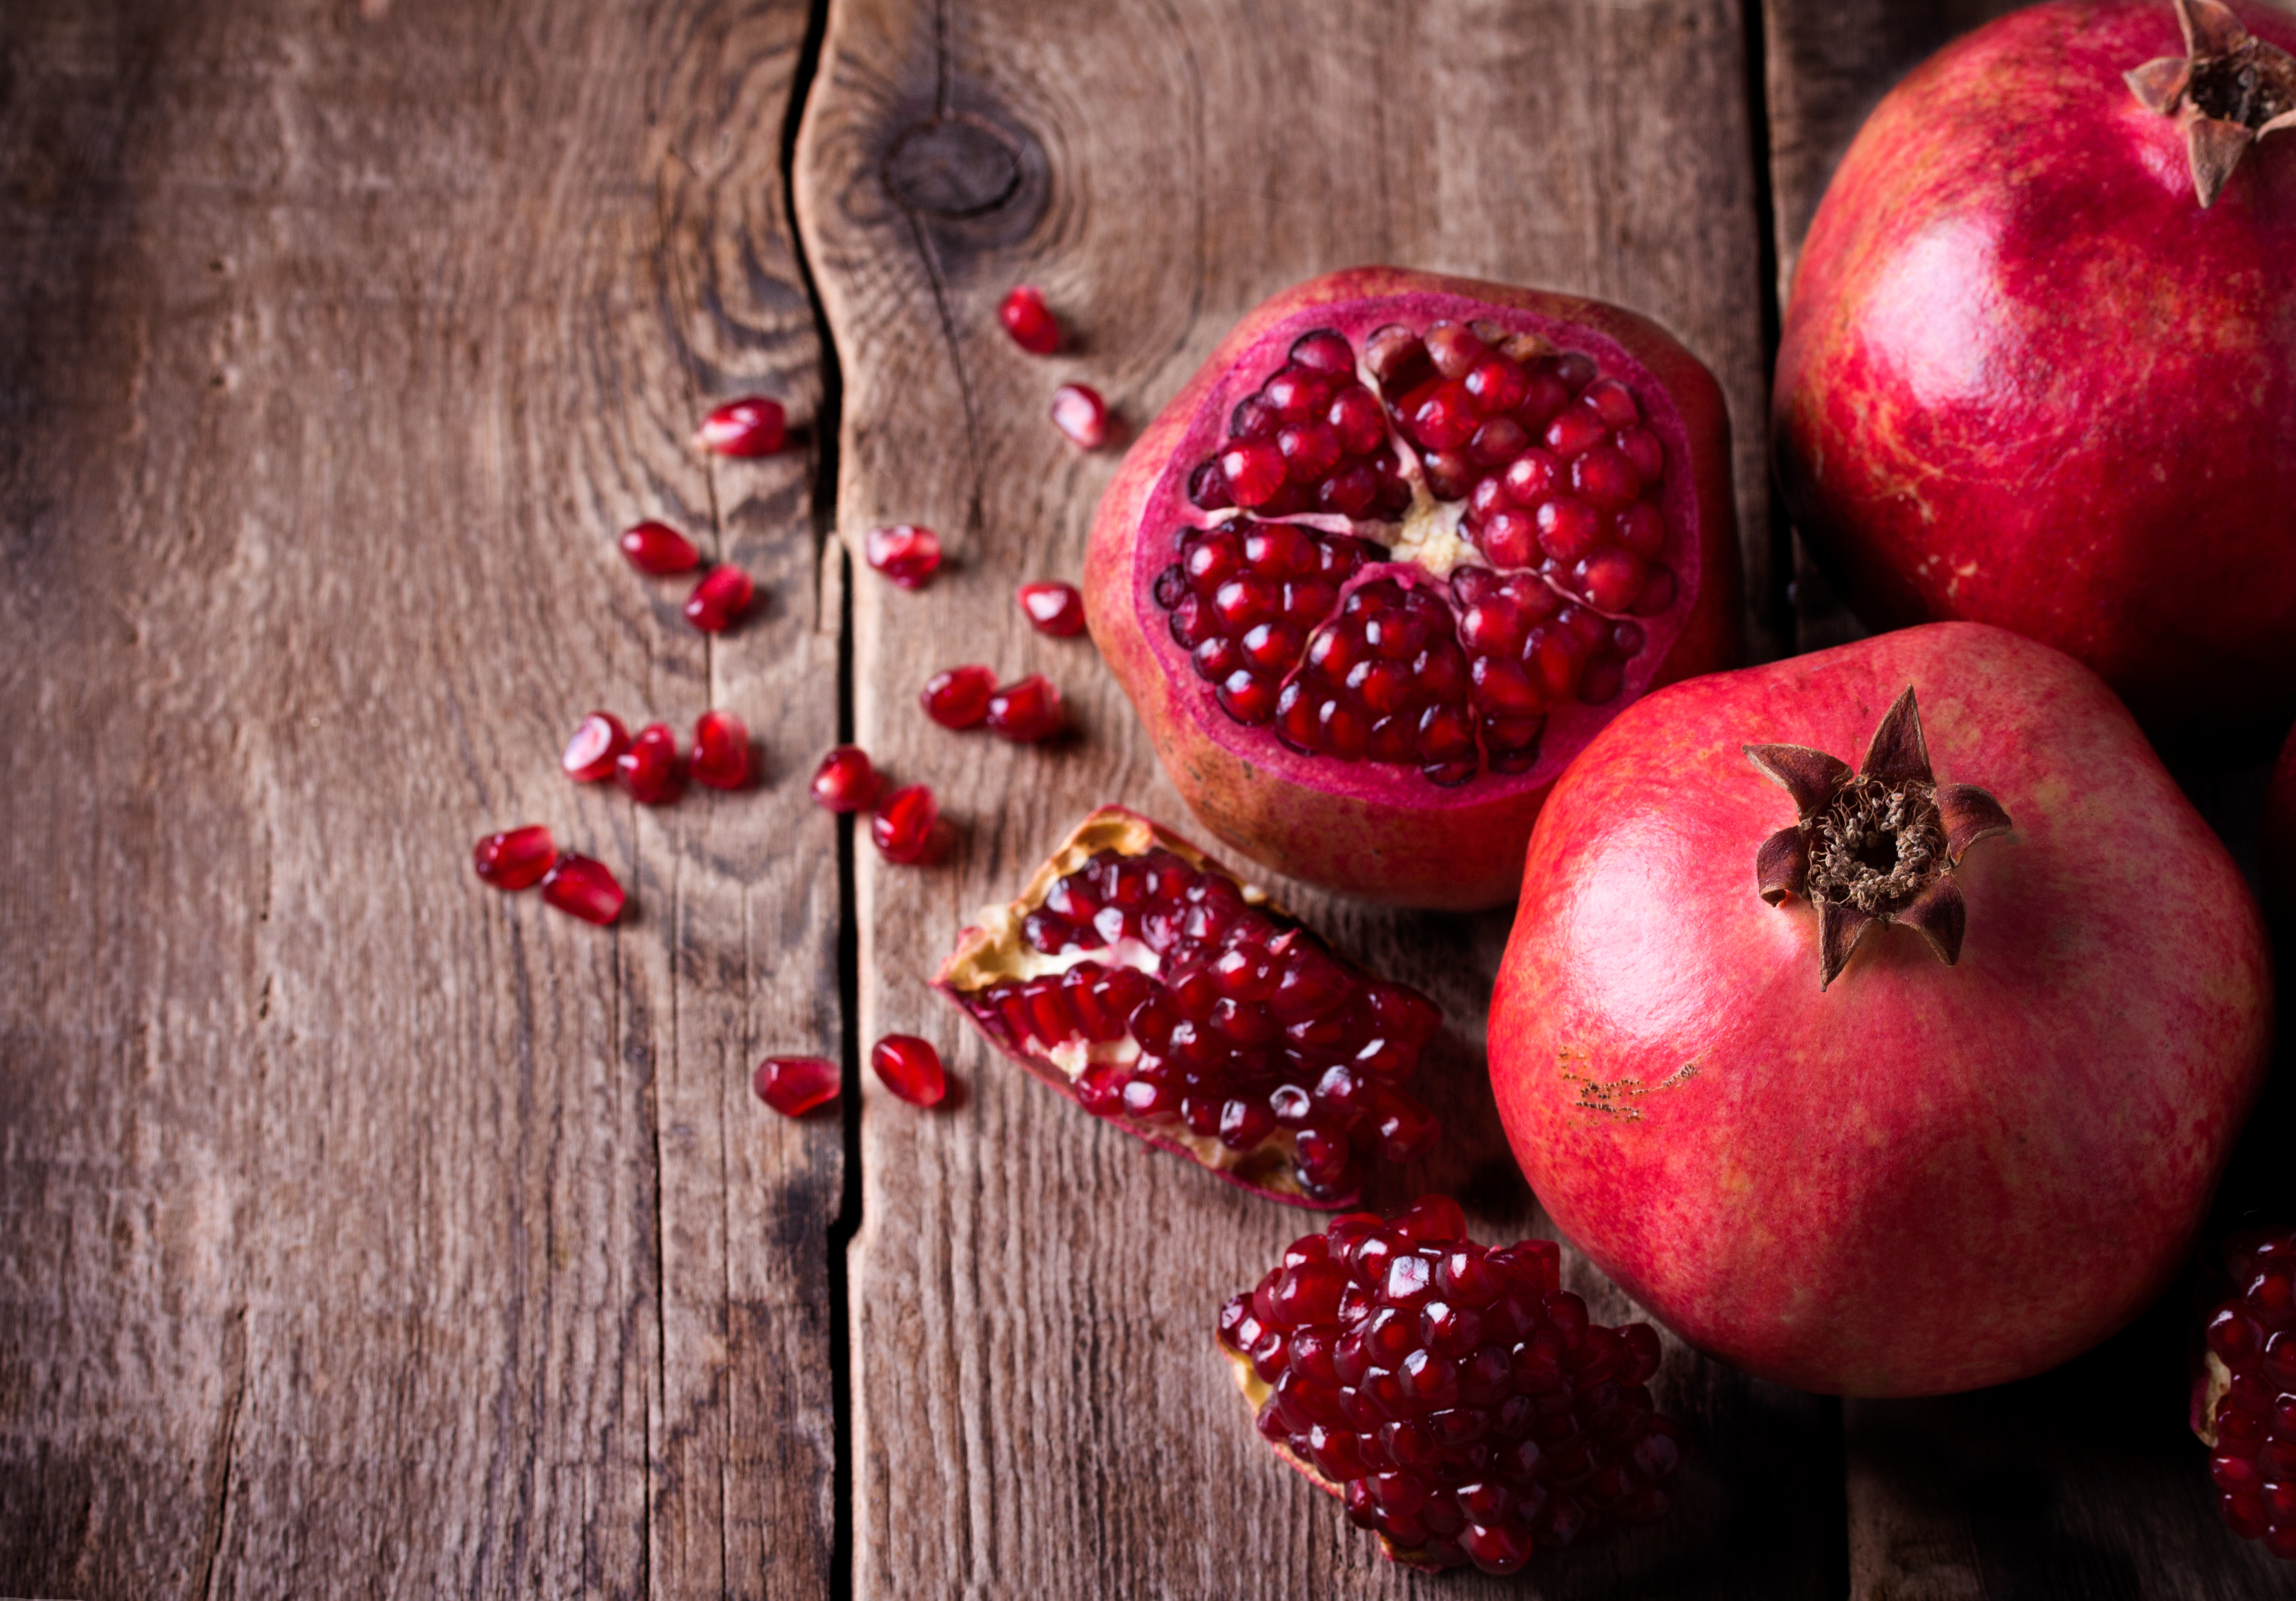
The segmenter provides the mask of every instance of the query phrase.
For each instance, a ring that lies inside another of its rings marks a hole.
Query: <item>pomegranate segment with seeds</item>
[[[1262,861],[1337,888],[1420,906],[1479,907],[1511,897],[1538,806],[1569,759],[1623,705],[1659,685],[1726,663],[1736,653],[1738,564],[1723,403],[1710,374],[1660,329],[1619,309],[1561,296],[1383,269],[1357,269],[1303,284],[1254,311],[1136,444],[1097,513],[1086,575],[1092,627],[1185,796],[1215,831]]]
[[[1667,1481],[1683,1456],[1679,1427],[1656,1412],[1647,1385],[1659,1366],[1660,1342],[1649,1325],[1593,1326],[1582,1298],[1561,1289],[1558,1247],[1545,1239],[1487,1249],[1471,1241],[1456,1203],[1437,1195],[1390,1220],[1357,1211],[1292,1244],[1254,1289],[1233,1296],[1220,1310],[1215,1333],[1264,1436],[1291,1466],[1344,1502],[1349,1521],[1377,1532],[1390,1559],[1428,1571],[1470,1565],[1498,1575],[1518,1572],[1538,1549],[1564,1545],[1606,1524],[1649,1523],[1667,1508]]]
[[[619,537],[619,546],[625,557],[636,570],[652,576],[665,576],[688,571],[699,564],[701,555],[693,542],[676,530],[658,521],[645,521],[625,530]]]
[[[1017,345],[1035,355],[1050,355],[1058,349],[1062,338],[1061,327],[1046,302],[1041,290],[1037,285],[1025,283],[1013,287],[999,303],[998,319]]]
[[[1036,743],[1059,732],[1064,719],[1058,689],[1043,675],[1031,675],[1013,684],[997,688],[988,698],[983,718],[988,731],[1014,743]]]
[[[920,588],[931,579],[942,562],[942,546],[935,530],[922,526],[902,524],[869,529],[863,538],[865,563],[903,588]]]
[[[1083,820],[1008,907],[989,908],[964,935],[934,981],[1002,1052],[1098,1117],[1246,1187],[1298,1204],[1341,1207],[1356,1198],[1370,1165],[1404,1162],[1430,1146],[1439,1132],[1434,1116],[1403,1088],[1442,1022],[1439,1009],[1419,991],[1376,979],[1334,955],[1316,935],[1186,842],[1123,808],[1106,807]]]
[[[1075,444],[1086,450],[1099,449],[1106,441],[1109,431],[1107,407],[1102,396],[1093,388],[1080,384],[1063,384],[1054,390],[1049,415],[1056,427]]]
[[[2224,1521],[2243,1539],[2259,1539],[2275,1556],[2296,1561],[2296,1228],[2284,1226],[2238,1234],[2226,1242],[2222,1258],[2234,1293],[2214,1307],[2206,1321],[2204,1367],[2195,1383],[2193,1424],[2210,1451],[2209,1470]]]
[[[684,614],[692,625],[705,633],[725,632],[750,603],[754,596],[754,581],[742,570],[727,563],[714,568],[701,579],[684,605]]]
[[[526,890],[542,879],[557,858],[557,851],[547,826],[537,825],[486,835],[474,846],[473,863],[477,876],[494,887],[508,891]]]
[[[675,801],[683,789],[684,776],[674,734],[667,725],[656,722],[644,727],[616,760],[615,774],[622,787],[640,804],[659,805]]]
[[[616,922],[625,905],[625,893],[609,869],[594,859],[573,854],[560,857],[542,881],[542,896],[554,907],[595,924],[607,925]]]
[[[931,852],[934,831],[939,819],[937,799],[930,787],[919,784],[895,791],[878,807],[871,822],[871,839],[878,850],[887,860],[908,866],[922,862]]]
[[[705,786],[727,791],[742,789],[750,778],[750,741],[746,726],[730,713],[715,710],[704,713],[697,721],[688,770],[693,781]]]
[[[867,754],[857,746],[843,745],[832,749],[821,761],[811,781],[811,792],[816,803],[833,812],[845,813],[865,809],[874,803],[879,778]]]
[[[630,745],[630,736],[623,724],[611,713],[601,710],[589,713],[578,726],[562,754],[562,768],[576,782],[596,782],[613,776],[619,758]]]
[[[1085,631],[1086,622],[1082,595],[1075,587],[1065,582],[1048,580],[1022,585],[1017,592],[1018,602],[1034,628],[1039,633],[1056,637],[1071,637]]]
[[[753,1091],[770,1107],[785,1117],[797,1118],[840,1098],[840,1075],[835,1063],[821,1056],[770,1056],[762,1061],[753,1075]]]
[[[722,405],[709,413],[695,433],[694,443],[706,451],[731,457],[756,457],[773,454],[782,449],[786,435],[786,414],[782,403],[764,397],[745,397]]]
[[[897,1096],[915,1105],[929,1107],[939,1104],[946,1097],[947,1088],[944,1067],[938,1051],[929,1041],[915,1036],[894,1034],[880,1039],[872,1049],[870,1060],[873,1072]]]

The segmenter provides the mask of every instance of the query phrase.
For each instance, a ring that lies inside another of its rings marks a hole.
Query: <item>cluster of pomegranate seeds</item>
[[[1035,630],[1054,637],[1071,637],[1082,633],[1086,624],[1082,596],[1075,587],[1063,581],[1047,580],[1027,583],[1017,590],[1017,601]]]
[[[877,775],[866,753],[857,746],[843,745],[832,749],[821,761],[811,781],[811,792],[816,802],[832,812],[847,813],[869,809],[874,802],[878,784]]]
[[[1303,753],[1412,766],[1446,787],[1535,766],[1546,716],[1560,706],[1611,702],[1648,637],[1637,621],[1673,604],[1677,581],[1663,559],[1669,534],[1660,504],[1668,455],[1631,391],[1579,352],[1557,352],[1538,338],[1444,322],[1421,333],[1390,324],[1365,341],[1363,382],[1350,341],[1331,329],[1302,335],[1282,367],[1234,409],[1225,443],[1191,473],[1188,497],[1209,522],[1178,531],[1178,560],[1157,579],[1155,597],[1221,710]],[[1394,528],[1414,506],[1455,513],[1460,532],[1442,561],[1423,567],[1408,540],[1426,538],[1425,527]],[[1381,539],[1273,520],[1307,513],[1344,516]]]
[[[998,318],[1016,344],[1033,354],[1048,355],[1057,350],[1062,339],[1060,325],[1045,301],[1041,290],[1037,285],[1023,283],[1009,291],[998,307]]]
[[[1442,1021],[1439,1008],[1414,989],[1371,979],[1336,958],[1313,934],[1248,899],[1234,879],[1160,847],[1136,856],[1104,849],[1054,882],[1021,924],[1022,939],[1039,955],[1072,958],[1062,973],[999,981],[958,998],[990,1036],[1025,1055],[1081,1051],[1085,1066],[1070,1070],[1077,1099],[1090,1112],[1154,1129],[1182,1130],[1243,1154],[1280,1137],[1291,1141],[1301,1191],[1310,1200],[1343,1199],[1359,1188],[1365,1153],[1401,1162],[1427,1146],[1438,1131],[1433,1115],[1401,1088]],[[1145,952],[1159,959],[1152,973],[1136,964]]]
[[[701,554],[694,544],[681,533],[659,521],[644,521],[624,530],[619,538],[619,546],[632,566],[651,576],[668,576],[690,571],[699,564]]]
[[[657,722],[644,726],[616,759],[615,776],[627,793],[641,805],[661,805],[676,800],[682,792],[685,776],[674,734],[667,725]]]
[[[1090,386],[1070,383],[1055,389],[1049,413],[1055,426],[1076,445],[1086,450],[1099,449],[1108,438],[1108,415],[1103,398]]]
[[[723,632],[748,608],[754,596],[754,582],[743,571],[728,563],[714,567],[701,579],[684,605],[684,615],[694,628],[707,633]]]
[[[915,589],[928,583],[942,563],[942,547],[937,533],[927,526],[899,524],[870,529],[864,537],[864,550],[865,563],[903,588]]]
[[[2213,1310],[2206,1331],[2215,1404],[2202,1422],[2211,1448],[2210,1467],[2225,1521],[2242,1538],[2260,1539],[2276,1556],[2296,1561],[2296,1227],[2236,1235],[2226,1245],[2226,1260],[2239,1293]]]
[[[783,447],[787,431],[784,406],[771,398],[752,396],[729,401],[710,412],[697,430],[693,441],[700,449],[731,457],[756,457],[774,454]]]
[[[689,770],[693,781],[705,786],[726,791],[738,790],[747,784],[750,776],[750,745],[747,727],[730,713],[715,710],[705,712],[697,721]]]
[[[870,1063],[880,1080],[898,1097],[915,1105],[929,1107],[939,1104],[946,1096],[947,1086],[945,1071],[938,1051],[931,1043],[916,1036],[895,1034],[884,1037],[872,1048]]]
[[[539,824],[487,835],[474,846],[473,863],[477,876],[490,885],[507,891],[525,890],[541,880],[558,857],[549,828]]]
[[[925,860],[931,851],[939,815],[937,799],[929,786],[916,784],[896,790],[878,806],[870,824],[873,844],[889,861],[911,866]]]
[[[840,1077],[837,1065],[824,1057],[809,1055],[766,1057],[753,1074],[753,1090],[769,1107],[786,1117],[796,1118],[838,1099],[841,1092]]]
[[[1379,1532],[1390,1556],[1419,1566],[1513,1573],[1542,1546],[1561,1546],[1604,1523],[1650,1522],[1669,1504],[1662,1484],[1681,1460],[1678,1426],[1656,1413],[1646,1383],[1659,1367],[1660,1341],[1649,1325],[1592,1326],[1582,1298],[1561,1290],[1558,1248],[1538,1239],[1488,1250],[1470,1241],[1456,1202],[1428,1196],[1393,1221],[1353,1212],[1293,1243],[1254,1289],[1232,1298],[1219,1313],[1216,1337],[1236,1362],[1265,1439],[1342,1497],[1351,1522]]]
[[[933,674],[920,693],[920,702],[928,717],[939,726],[957,731],[983,727],[1000,736],[1018,743],[1032,743],[1050,736],[1063,726],[1059,690],[1041,675],[1031,675],[1008,686],[998,686],[992,669],[979,664],[965,664]]]
[[[630,735],[623,724],[611,713],[601,710],[589,713],[578,727],[562,755],[562,767],[571,779],[585,783],[600,781],[614,775],[619,758],[630,746]]]
[[[596,860],[570,853],[559,858],[542,880],[541,892],[548,905],[597,925],[615,923],[625,905],[624,892],[609,869]]]

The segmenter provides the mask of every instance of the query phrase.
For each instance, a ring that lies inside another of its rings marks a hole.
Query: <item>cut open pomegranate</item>
[[[1135,446],[1097,513],[1086,578],[1093,629],[1189,803],[1216,832],[1262,861],[1337,888],[1422,906],[1477,907],[1511,897],[1537,808],[1569,759],[1620,707],[1659,684],[1725,664],[1737,649],[1738,563],[1723,403],[1710,374],[1663,332],[1628,312],[1567,297],[1382,269],[1357,269],[1292,289],[1248,316]]]
[[[2296,1227],[2283,1226],[2239,1233],[2226,1242],[2221,1259],[2231,1295],[2213,1307],[2206,1325],[2202,1369],[2195,1377],[2192,1421],[2194,1431],[2210,1449],[2209,1467],[2222,1517],[2241,1538],[2258,1539],[2276,1557],[2296,1562]]]
[[[1401,1088],[1442,1022],[1439,1009],[1419,991],[1374,978],[1341,958],[1287,914],[1185,841],[1124,808],[1104,807],[1082,821],[1009,906],[984,909],[980,925],[967,928],[934,981],[1004,1053],[1097,1116],[1246,1187],[1302,1205],[1343,1207],[1357,1198],[1368,1162],[1402,1162],[1427,1147],[1438,1133],[1434,1116]]]

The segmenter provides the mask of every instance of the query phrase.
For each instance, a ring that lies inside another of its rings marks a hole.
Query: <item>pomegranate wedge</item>
[[[1417,990],[1376,979],[1334,955],[1314,933],[1191,844],[1128,809],[1106,806],[1082,821],[1009,906],[985,909],[934,980],[1004,1053],[1097,1116],[1247,1188],[1296,1204],[1335,1209],[1354,1203],[1369,1162],[1401,1162],[1430,1145],[1438,1132],[1434,1116],[1400,1088],[1442,1022],[1439,1008]]]

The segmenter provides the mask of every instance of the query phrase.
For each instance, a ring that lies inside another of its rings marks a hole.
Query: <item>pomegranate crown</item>
[[[1774,907],[1792,894],[1816,905],[1820,914],[1821,990],[1838,976],[1866,932],[1876,923],[1905,922],[1916,929],[1947,965],[1956,963],[1965,929],[1967,907],[1951,874],[1972,843],[2012,827],[2006,812],[1988,792],[1969,784],[1936,784],[1913,689],[1910,685],[1884,715],[1856,773],[1834,756],[1804,746],[1772,743],[1741,747],[1756,768],[1789,792],[1797,804],[1798,820],[1762,842],[1756,857],[1759,894]]]
[[[2296,126],[2296,57],[2251,35],[2220,0],[2174,0],[2187,53],[2155,59],[2123,75],[2140,104],[2183,124],[2196,193],[2202,209],[2211,205],[2250,145],[2268,133]]]

